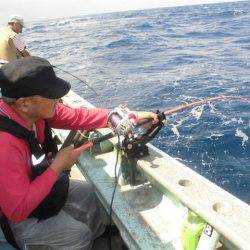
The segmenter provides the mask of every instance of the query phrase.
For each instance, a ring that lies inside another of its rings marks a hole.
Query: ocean
[[[43,21],[29,23],[23,34],[28,48],[32,54],[46,58],[53,64],[66,70],[84,80],[97,91],[97,95],[82,83],[63,72],[58,71],[59,75],[71,82],[73,90],[78,94],[96,106],[112,108],[124,103],[132,110],[164,111],[178,106],[210,97],[215,97],[221,95],[237,95],[250,98],[250,1],[242,2],[177,7],[93,15]],[[237,197],[245,202],[250,203],[250,104],[239,100],[231,100],[227,99],[209,103],[181,111],[168,117],[169,123],[151,143],[156,146]]]

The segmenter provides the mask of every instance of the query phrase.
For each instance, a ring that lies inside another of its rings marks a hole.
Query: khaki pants
[[[86,182],[75,180],[70,180],[68,199],[64,207],[59,214],[46,220],[38,222],[36,218],[29,218],[20,223],[11,223],[11,226],[18,244],[22,249],[25,249],[25,245],[40,245],[47,246],[47,249],[83,250],[91,248],[93,240],[103,233],[104,228],[101,222],[99,208],[95,198],[95,196],[92,185]],[[0,229],[0,241],[5,241],[1,231]]]

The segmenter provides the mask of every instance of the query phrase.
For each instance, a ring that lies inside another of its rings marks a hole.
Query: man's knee
[[[86,191],[88,193],[94,193],[94,187],[92,183],[88,182],[81,182],[83,181],[79,182],[81,186],[81,189]]]
[[[82,182],[82,181],[77,183],[77,190],[75,194],[79,199],[79,201],[86,202],[86,200],[88,200],[90,201],[96,198],[94,190],[94,185],[88,182]]]
[[[82,245],[87,246],[89,245],[90,247],[92,240],[92,233],[90,229],[84,224],[82,225],[84,225],[79,232],[79,236],[81,237]]]
[[[73,249],[74,246],[74,249],[90,249],[90,248],[92,244],[92,233],[88,226],[82,223],[77,223],[73,230],[72,230],[66,238],[68,242],[67,243],[68,246]],[[70,242],[71,240],[71,244]]]

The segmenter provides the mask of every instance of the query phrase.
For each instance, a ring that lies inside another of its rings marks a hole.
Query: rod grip
[[[91,142],[94,144],[100,143],[101,142],[112,138],[113,136],[114,138],[114,134],[112,132],[110,133],[109,133],[100,137],[95,138],[91,139]]]

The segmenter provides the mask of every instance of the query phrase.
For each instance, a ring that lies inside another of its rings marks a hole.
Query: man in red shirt
[[[93,188],[89,183],[75,180],[68,180],[67,172],[75,162],[80,153],[73,150],[73,145],[61,150],[50,161],[46,144],[48,135],[45,131],[50,131],[50,127],[63,129],[80,130],[93,129],[107,127],[107,116],[110,110],[93,108],[79,108],[75,109],[58,102],[59,98],[63,97],[70,89],[69,83],[57,77],[50,63],[44,59],[33,56],[13,61],[3,66],[0,70],[0,84],[2,95],[0,103],[0,121],[11,125],[4,131],[0,129],[0,217],[5,218],[8,222],[19,248],[24,248],[26,244],[37,244],[46,245],[55,249],[90,249],[94,239],[103,233],[103,227],[101,222]],[[157,115],[150,112],[138,112],[139,119],[148,118],[157,119]],[[18,128],[28,137],[18,136],[10,132],[11,127]],[[63,197],[56,202],[55,212],[50,206],[59,194]],[[5,240],[0,229],[0,242]],[[55,191],[54,189],[57,184],[61,185],[59,189]],[[46,212],[51,215],[47,216]]]

